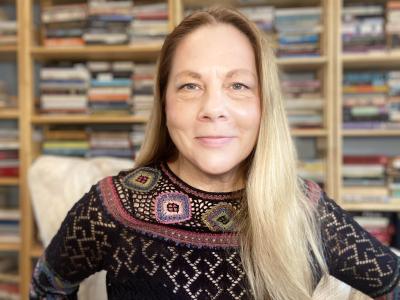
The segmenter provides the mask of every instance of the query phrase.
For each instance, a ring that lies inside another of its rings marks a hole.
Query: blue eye
[[[195,90],[199,87],[196,84],[192,83],[187,83],[182,85],[179,87],[179,91],[181,89],[191,90]]]
[[[241,83],[237,82],[235,83],[233,83],[232,86],[233,89],[236,90],[249,89],[249,87]]]

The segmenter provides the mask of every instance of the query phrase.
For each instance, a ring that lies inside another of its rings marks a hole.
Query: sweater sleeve
[[[319,206],[321,222],[322,236],[327,257],[328,267],[331,275],[358,290],[372,297],[378,297],[387,294],[393,290],[398,283],[399,279],[399,258],[387,247],[382,244],[375,238],[365,230],[345,211],[324,193],[321,196]]]
[[[34,270],[30,291],[30,299],[77,299],[77,292],[81,281],[92,274],[103,269],[107,262],[107,253],[111,253],[112,238],[115,234],[116,225],[105,211],[102,205],[100,193],[98,191],[98,185],[94,185],[72,208],[68,213],[57,233],[53,238],[38,261]]]

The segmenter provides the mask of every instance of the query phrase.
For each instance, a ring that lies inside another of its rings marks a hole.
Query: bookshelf
[[[6,93],[9,99],[5,101],[2,93],[2,106],[0,109],[0,127],[4,126],[3,124],[13,124],[10,132],[17,128],[19,132],[16,141],[20,142],[21,138],[19,124],[22,116],[19,107],[19,101],[22,89],[20,55],[19,49],[21,45],[19,42],[20,37],[17,30],[17,33],[13,35],[17,38],[11,44],[3,43],[0,46],[0,63],[2,71],[1,80],[6,83]],[[7,198],[12,197],[17,202],[16,205],[20,206],[21,201],[20,184],[20,177],[8,176],[3,175],[0,178],[0,187],[2,190],[2,201]],[[1,12],[6,18],[2,25],[2,29],[7,28],[10,30],[10,24],[15,21],[18,29],[20,20],[19,9],[22,6],[19,0],[16,1],[1,1],[0,6]],[[21,255],[21,242],[16,240],[14,235],[12,239],[1,237],[0,246],[0,255],[11,253],[20,259]],[[23,269],[20,263],[15,272],[20,274],[8,273],[0,273],[0,282],[4,285],[11,286],[15,289],[21,288],[20,275]],[[21,146],[16,150],[11,150],[17,152],[19,157],[23,156]],[[11,220],[19,223],[19,233],[21,233],[21,227],[20,218]],[[19,191],[19,195],[12,196],[9,190]],[[2,128],[3,134],[9,129],[9,125],[4,125],[7,127]],[[17,206],[12,213],[17,211],[21,214],[22,210]],[[5,143],[2,149],[2,154],[6,153]],[[6,213],[6,207],[2,205],[2,213]],[[21,163],[17,168],[21,174],[22,169]],[[9,219],[4,214],[4,218],[1,218],[1,221]],[[2,36],[7,38],[9,33]],[[12,102],[14,106],[9,106]]]
[[[27,299],[28,292],[34,260],[43,253],[43,247],[35,238],[35,223],[28,190],[27,171],[39,152],[33,138],[35,129],[53,125],[136,124],[145,124],[148,118],[128,115],[124,116],[68,115],[50,115],[40,114],[34,106],[38,101],[35,91],[39,81],[35,69],[37,65],[56,60],[78,61],[83,60],[132,60],[136,62],[155,62],[162,45],[160,42],[141,43],[132,45],[62,47],[52,48],[42,46],[37,37],[39,28],[35,27],[36,22],[33,8],[49,6],[54,2],[50,0],[35,1],[31,0],[16,0],[17,10],[19,34],[18,46],[0,46],[0,57],[14,57],[18,65],[18,97],[23,101],[18,109],[0,109],[0,119],[18,120],[20,135],[20,178],[0,178],[0,186],[5,185],[20,186],[21,234],[21,243],[0,243],[0,251],[19,251],[19,266],[20,276],[13,278],[20,283],[22,299]],[[342,5],[341,1],[320,0],[305,0],[301,1],[285,0],[272,0],[267,3],[279,7],[318,6],[322,8],[322,23],[321,56],[278,58],[277,62],[283,71],[315,70],[322,82],[322,92],[324,101],[323,114],[323,128],[314,129],[292,129],[292,134],[295,139],[315,140],[323,145],[326,176],[325,180],[327,193],[342,204],[342,160],[344,138],[380,137],[399,138],[400,130],[342,130],[342,90],[343,70],[353,68],[360,69],[367,68],[387,69],[393,67],[400,67],[400,51],[364,55],[343,53],[341,42],[341,19]],[[182,20],[185,9],[199,5],[206,6],[216,2],[208,0],[164,0],[168,4],[170,30]],[[344,209],[359,211],[400,211],[400,204],[343,204]],[[240,6],[243,1],[235,0],[225,0],[218,3],[233,6]]]

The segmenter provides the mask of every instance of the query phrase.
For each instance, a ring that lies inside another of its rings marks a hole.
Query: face
[[[237,172],[240,165],[248,156],[254,148],[258,134],[260,122],[260,102],[258,80],[253,49],[247,37],[232,25],[222,24],[202,26],[185,37],[177,47],[173,61],[166,93],[166,116],[168,130],[172,140],[179,152],[178,158],[180,162],[195,168],[206,174],[215,176]]]

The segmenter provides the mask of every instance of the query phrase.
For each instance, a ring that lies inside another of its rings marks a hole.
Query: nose
[[[201,100],[198,118],[202,121],[209,121],[224,120],[228,118],[228,100],[222,88],[217,87],[219,86],[214,85],[207,89],[203,96]]]

